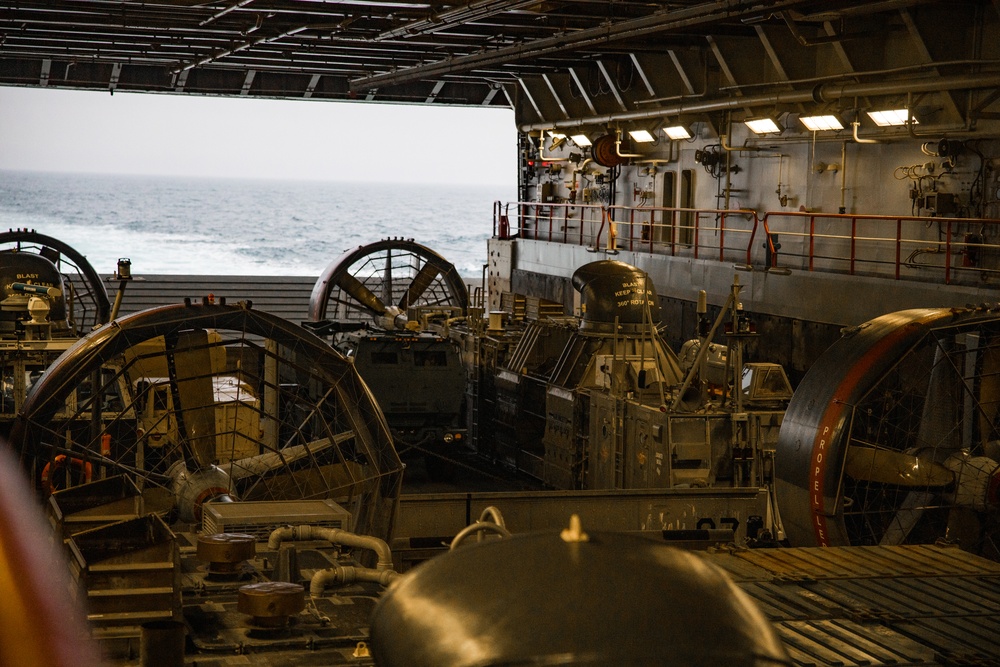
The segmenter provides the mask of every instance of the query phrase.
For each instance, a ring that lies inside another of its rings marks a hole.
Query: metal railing
[[[544,204],[533,202],[516,202],[517,219],[512,221],[509,212],[511,204],[494,204],[494,236],[500,238],[520,237],[529,239],[580,245],[596,249],[642,251],[658,254],[685,255],[701,258],[750,262],[747,245],[757,226],[756,213],[750,210],[694,209],[685,208],[606,206],[591,204]]]
[[[509,214],[512,204],[494,203],[494,237],[529,239],[578,245],[611,252],[622,250],[740,263],[770,270],[801,270],[876,276],[947,284],[977,282],[1000,276],[1000,245],[987,239],[1000,239],[1000,219],[836,214],[779,211],[760,214],[753,210],[692,209],[686,208],[606,206],[593,204],[517,202],[514,217]]]
[[[890,276],[895,279],[912,279],[949,284],[962,279],[981,280],[991,275],[1000,276],[1000,245],[988,242],[988,238],[1000,238],[1000,219],[834,214],[799,212],[768,212],[760,220],[771,246],[778,246],[772,256],[787,268],[865,275]]]

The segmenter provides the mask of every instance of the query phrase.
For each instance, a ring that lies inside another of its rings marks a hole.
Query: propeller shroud
[[[143,491],[147,509],[171,502],[182,520],[197,520],[201,502],[223,496],[241,500],[287,500],[329,497],[354,510],[354,531],[389,538],[402,478],[402,467],[381,409],[351,363],[316,335],[269,313],[253,310],[247,302],[234,305],[207,304],[158,307],[121,317],[83,337],[57,359],[34,386],[17,417],[9,442],[35,483],[44,477],[42,470],[63,456],[82,463],[97,478],[122,474],[131,476]],[[157,400],[164,408],[153,423],[141,419]],[[169,390],[154,400],[153,390],[164,385]]]
[[[910,309],[882,316],[849,330],[815,362],[796,390],[783,421],[776,452],[776,494],[786,534],[793,546],[831,546],[928,543],[941,539],[955,540],[965,549],[993,557],[1000,556],[993,542],[999,537],[1000,437],[1000,313],[985,308],[953,309]]]
[[[464,315],[469,303],[468,289],[454,265],[433,250],[409,239],[384,239],[346,252],[327,266],[316,282],[310,298],[310,322],[330,321],[365,323],[374,320],[384,328],[404,328],[408,308],[420,306],[457,308]]]

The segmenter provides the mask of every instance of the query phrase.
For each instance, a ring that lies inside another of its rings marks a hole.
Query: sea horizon
[[[29,229],[64,242],[83,255],[100,274],[113,273],[119,258],[129,257],[135,275],[270,275],[317,276],[344,252],[386,238],[409,238],[443,255],[464,277],[480,277],[487,254],[486,242],[492,232],[493,201],[514,201],[517,188],[491,185],[404,183],[233,177],[93,173],[0,169],[0,228]]]

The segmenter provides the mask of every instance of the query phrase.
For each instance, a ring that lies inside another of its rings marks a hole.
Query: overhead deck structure
[[[998,5],[987,0],[759,0],[599,1],[473,0],[469,2],[265,0],[159,0],[139,3],[116,0],[29,0],[0,4],[0,85],[301,99],[346,100],[513,107],[521,127],[542,128],[652,119],[669,114],[759,114],[790,105],[856,106],[857,100],[910,94],[933,107],[935,126],[974,129],[999,117],[995,89],[1000,82],[996,41],[989,39],[998,22]]]

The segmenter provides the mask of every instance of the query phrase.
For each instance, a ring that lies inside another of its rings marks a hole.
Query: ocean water
[[[410,238],[438,252],[454,264],[463,276],[479,277],[487,255],[487,241],[492,231],[492,202],[515,200],[514,187],[280,181],[0,171],[0,230],[27,228],[63,241],[85,256],[99,273],[113,273],[120,257],[130,258],[133,274],[274,275],[317,276],[346,250],[389,237]]]

